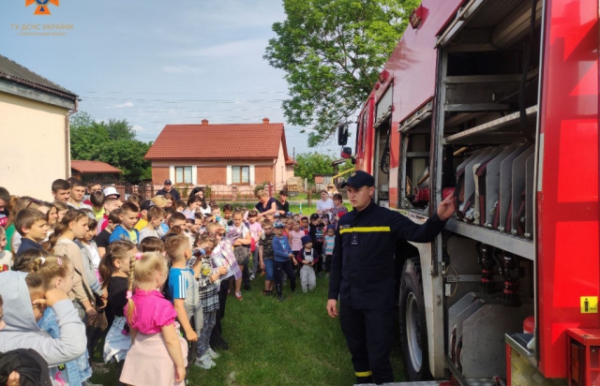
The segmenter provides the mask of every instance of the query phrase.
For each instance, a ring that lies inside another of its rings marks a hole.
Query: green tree
[[[129,182],[136,183],[142,180],[151,179],[151,163],[143,159],[152,144],[136,140],[136,134],[131,125],[125,120],[116,120],[112,119],[107,122],[95,122],[90,115],[84,112],[80,112],[71,117],[70,126],[71,159],[79,160],[96,160],[108,163],[122,170],[124,179]]]
[[[357,110],[371,92],[383,65],[387,60],[398,42],[408,23],[408,16],[421,0],[282,0],[287,18],[283,23],[275,23],[272,28],[278,37],[270,40],[264,56],[273,67],[285,70],[291,97],[283,102],[284,113],[291,125],[313,126],[314,131],[309,133],[309,146],[314,146],[330,137],[336,125]]]
[[[309,182],[314,182],[314,175],[334,175],[334,167],[331,165],[335,158],[329,155],[316,152],[311,153],[301,153],[297,155],[295,160],[298,164],[295,168],[295,176],[303,178],[308,178]],[[354,166],[351,163],[349,159],[346,163],[340,165],[339,170],[343,171]]]

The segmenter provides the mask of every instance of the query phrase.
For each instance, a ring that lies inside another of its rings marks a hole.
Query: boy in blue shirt
[[[166,253],[172,264],[169,272],[166,291],[170,300],[172,301],[177,314],[177,319],[181,326],[189,346],[188,355],[188,367],[195,362],[197,354],[197,344],[198,336],[203,325],[203,309],[200,300],[198,285],[196,280],[199,276],[201,267],[201,259],[197,259],[192,269],[188,267],[188,262],[192,257],[192,252],[188,237],[181,235],[170,237],[166,240],[164,245]]]
[[[136,204],[126,202],[121,207],[121,212],[120,216],[121,224],[116,227],[109,238],[109,243],[119,240],[125,240],[130,241],[137,245],[139,244],[139,232],[134,227],[138,220],[139,208]]]
[[[290,258],[295,266],[297,263],[289,242],[288,237],[283,236],[285,225],[279,221],[275,221],[273,226],[275,234],[272,244],[274,253],[275,284],[279,300],[282,301],[286,299],[282,294],[282,286],[283,272],[289,277],[292,292],[295,292],[296,284],[296,279]]]

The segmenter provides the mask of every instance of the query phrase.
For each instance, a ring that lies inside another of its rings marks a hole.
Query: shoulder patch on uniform
[[[339,228],[344,229],[350,228],[350,225],[348,224],[343,224],[345,225],[340,224],[339,227]]]

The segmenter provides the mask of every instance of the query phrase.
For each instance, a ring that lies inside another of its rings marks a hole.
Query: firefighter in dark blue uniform
[[[399,239],[415,242],[432,242],[445,226],[445,221],[455,212],[451,197],[440,204],[436,213],[422,225],[418,225],[399,213],[379,206],[372,199],[374,191],[374,178],[366,172],[358,171],[351,175],[345,183],[348,190],[348,196],[354,210],[343,216],[339,221],[332,261],[327,308],[329,315],[334,318],[338,315],[337,304],[339,297],[340,305],[339,312],[342,330],[346,338],[358,383],[379,383],[393,382],[393,374],[389,358],[394,335],[394,316],[393,311],[396,306],[394,293],[395,265],[394,256],[396,244]]]

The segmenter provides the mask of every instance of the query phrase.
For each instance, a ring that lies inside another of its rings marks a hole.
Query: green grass
[[[353,385],[355,380],[354,372],[345,340],[340,328],[339,319],[331,319],[327,314],[326,309],[328,278],[318,278],[316,291],[304,295],[299,288],[297,294],[290,294],[289,283],[285,291],[287,298],[284,302],[280,302],[274,297],[266,297],[261,294],[265,280],[261,277],[252,282],[252,291],[245,291],[243,301],[238,301],[232,296],[228,298],[223,326],[224,336],[230,347],[230,351],[221,351],[221,357],[216,360],[217,366],[209,370],[202,370],[192,365],[189,385],[245,385],[295,385]],[[403,380],[398,341],[391,357],[396,380]],[[107,374],[92,377],[93,383],[100,383],[106,386],[116,385],[116,374],[114,370]],[[228,381],[234,372],[235,382]]]
[[[316,213],[316,204],[317,200],[313,200],[310,206],[307,202],[302,202],[302,216],[309,216],[314,213]],[[225,204],[230,203],[234,208],[239,207],[246,207],[249,209],[254,209],[255,203],[226,202],[218,202],[221,207]],[[290,204],[289,208],[292,213],[296,214],[300,212],[300,204]],[[345,202],[344,205],[350,211],[352,210],[352,206],[349,203]]]

